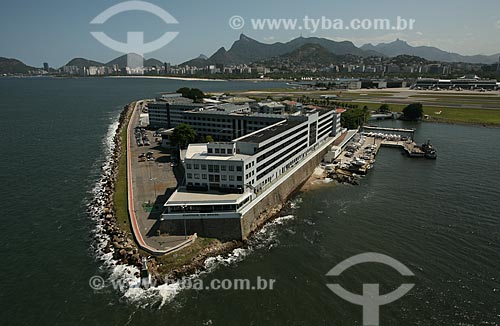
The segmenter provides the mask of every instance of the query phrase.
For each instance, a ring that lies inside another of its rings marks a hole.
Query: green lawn
[[[466,123],[475,124],[500,125],[500,110],[498,110],[490,109],[492,110],[482,109],[452,108],[433,107],[424,105],[424,113],[429,115],[433,119],[437,121]],[[438,115],[434,112],[438,112],[441,111],[442,113]]]
[[[486,93],[487,94],[481,95],[473,95],[445,94],[440,94],[438,93],[433,95],[425,94],[419,94],[411,95],[408,97],[413,98],[426,98],[447,99],[454,99],[458,100],[462,99],[479,100],[483,101],[484,100],[491,100],[496,101],[494,100],[500,101],[500,96]]]
[[[424,114],[429,115],[434,121],[464,123],[477,124],[500,125],[500,110],[474,109],[476,108],[450,108],[435,106],[428,106],[423,103],[424,110]],[[381,104],[375,103],[351,102],[351,104],[356,104],[362,107],[365,105],[369,107],[369,109],[374,110],[378,109]],[[388,104],[391,111],[400,112],[407,105],[399,104]],[[435,113],[441,111],[440,115]]]

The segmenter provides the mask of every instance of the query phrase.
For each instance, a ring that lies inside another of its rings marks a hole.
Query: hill
[[[347,41],[338,42],[323,38],[312,37],[308,38],[300,37],[285,43],[278,42],[270,44],[259,42],[241,33],[239,40],[235,41],[228,51],[223,46],[209,58],[205,59],[197,58],[183,63],[182,65],[194,65],[199,67],[211,64],[237,64],[250,63],[264,60],[286,54],[298,49],[307,44],[315,44],[319,45],[328,51],[340,55],[345,55],[349,54],[362,57],[375,56],[384,56],[372,50],[365,51],[358,48],[351,42]]]
[[[86,59],[84,58],[75,58],[71,60],[64,66],[75,66],[80,67],[99,66],[103,66],[104,64],[100,62],[95,61]]]
[[[3,74],[23,74],[33,70],[37,70],[39,68],[32,67],[25,64],[21,61],[16,59],[0,57],[0,73]]]
[[[337,55],[329,51],[321,45],[317,44],[308,43],[289,53],[280,56],[265,60],[264,62],[271,66],[282,65],[304,66],[311,67],[326,66],[339,63],[346,59],[347,55]]]
[[[410,45],[405,41],[398,39],[390,43],[381,43],[377,45],[367,44],[361,46],[361,49],[368,51],[375,51],[391,57],[399,55],[409,55],[421,57],[425,59],[433,61],[452,62],[479,63],[491,64],[498,61],[500,54],[496,54],[488,56],[486,55],[481,55],[465,56],[457,53],[447,52],[435,47],[425,46],[417,46],[415,47]]]

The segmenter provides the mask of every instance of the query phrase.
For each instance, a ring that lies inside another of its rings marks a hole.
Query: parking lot
[[[153,247],[165,249],[177,245],[185,240],[184,236],[170,236],[158,233],[159,219],[163,210],[163,205],[172,192],[176,189],[177,183],[176,174],[181,177],[182,173],[179,166],[172,164],[171,154],[164,149],[155,141],[154,132],[149,130],[135,128],[138,124],[138,114],[134,114],[130,123],[132,127],[130,135],[131,164],[135,214],[142,234],[146,243]]]

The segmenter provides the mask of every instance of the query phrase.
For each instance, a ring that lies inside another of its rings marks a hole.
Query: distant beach
[[[218,79],[198,78],[184,77],[180,77],[160,76],[147,76],[145,75],[141,76],[135,75],[131,75],[129,76],[107,76],[104,78],[135,78],[156,79],[167,79],[171,80],[190,81],[227,81],[229,80]]]

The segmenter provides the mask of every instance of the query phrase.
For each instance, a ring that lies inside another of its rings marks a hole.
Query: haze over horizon
[[[158,17],[149,13],[136,11],[118,14],[102,25],[89,25],[90,21],[104,10],[122,1],[111,0],[99,1],[72,1],[52,0],[44,2],[28,0],[19,3],[3,4],[0,14],[0,39],[2,46],[0,56],[18,59],[29,65],[41,66],[43,61],[54,67],[60,67],[76,56],[107,63],[122,54],[106,47],[91,36],[90,31],[102,31],[116,40],[124,41],[127,31],[144,31],[146,42],[154,40],[167,31],[176,31],[180,34],[170,43],[161,49],[145,55],[146,58],[153,58],[177,64],[203,54],[209,56],[222,46],[228,50],[241,33],[264,43],[286,42],[299,36],[328,38],[337,41],[348,40],[359,46],[368,43],[376,44],[392,42],[398,38],[406,41],[413,46],[426,45],[465,55],[485,54],[490,55],[500,52],[498,44],[492,41],[492,36],[500,33],[500,2],[492,0],[482,1],[480,5],[461,0],[450,3],[432,2],[427,0],[416,3],[402,3],[392,0],[385,2],[383,6],[371,1],[339,2],[308,1],[308,9],[304,11],[300,6],[290,6],[287,1],[281,0],[271,2],[259,0],[251,2],[223,0],[217,3],[189,1],[149,1],[169,12],[180,24],[166,24]],[[394,19],[398,16],[416,21],[414,29],[402,31],[364,30],[319,30],[314,33],[303,30],[254,30],[248,20],[255,18],[296,18],[300,20],[305,16],[316,18],[327,17],[332,19],[340,18],[346,21],[355,18],[385,18]],[[248,21],[242,29],[234,30],[229,27],[228,20],[236,14]]]

